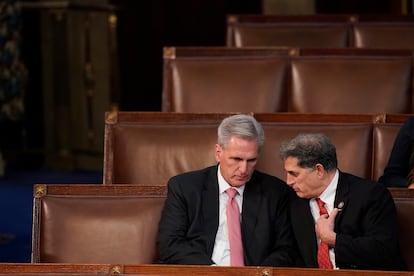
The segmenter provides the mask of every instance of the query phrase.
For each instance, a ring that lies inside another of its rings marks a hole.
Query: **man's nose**
[[[243,173],[245,173],[247,170],[247,161],[242,161],[244,162],[240,162],[239,167],[239,171]]]
[[[294,183],[294,178],[288,174],[287,173],[286,180],[287,185],[292,186]]]

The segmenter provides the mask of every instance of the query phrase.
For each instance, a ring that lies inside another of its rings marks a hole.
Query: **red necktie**
[[[240,218],[240,213],[238,205],[234,198],[238,191],[232,188],[225,190],[228,195],[228,200],[226,210],[227,221],[229,237],[230,247],[230,254],[231,266],[244,266],[243,248],[241,235]]]
[[[333,266],[329,257],[329,247],[327,243],[321,241],[318,248],[318,262],[319,268],[326,269],[331,269],[334,267]],[[328,213],[324,205],[326,204],[320,199],[316,197],[316,201],[319,207],[320,212],[320,216],[321,215],[329,214]]]

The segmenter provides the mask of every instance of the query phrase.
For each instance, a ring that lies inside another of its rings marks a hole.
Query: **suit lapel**
[[[218,227],[219,211],[219,195],[217,173],[217,166],[211,169],[209,173],[208,178],[204,186],[202,194],[202,213],[205,218],[201,220],[205,222],[203,226],[205,230],[204,233],[207,246],[209,253],[212,254],[216,235]]]
[[[243,196],[242,215],[242,221],[241,225],[242,229],[242,238],[246,248],[255,248],[255,246],[250,243],[255,241],[250,237],[254,236],[255,227],[257,224],[257,219],[260,215],[259,210],[261,203],[261,194],[262,192],[259,185],[251,184],[249,182],[255,183],[255,175],[254,173],[251,179],[246,185]]]
[[[342,219],[343,215],[342,216],[343,210],[347,207],[349,200],[349,184],[346,180],[343,173],[339,172],[339,176],[337,188],[335,198],[334,207],[341,209],[341,210],[338,214],[335,220],[335,229],[338,229],[338,225],[339,225]]]
[[[316,257],[317,253],[317,240],[315,232],[315,223],[312,215],[310,211],[309,203],[309,199],[294,198],[291,203],[291,214],[293,227],[297,241],[298,246],[299,246],[307,266],[312,267],[317,267],[317,261]]]

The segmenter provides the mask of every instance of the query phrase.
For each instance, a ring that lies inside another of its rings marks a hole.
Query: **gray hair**
[[[231,137],[231,136],[235,136],[239,137],[243,139],[252,140],[257,140],[258,145],[260,150],[264,143],[264,131],[261,125],[253,116],[249,115],[241,114],[236,114],[238,115],[233,115],[226,118],[222,121],[218,128],[218,143],[221,147],[225,148],[226,145]]]
[[[291,140],[287,142],[282,144],[280,148],[280,156],[283,161],[289,157],[294,157],[298,159],[298,165],[303,168],[313,168],[319,163],[323,165],[325,170],[329,171],[333,170],[337,168],[337,160],[336,149],[332,142],[330,141],[328,137],[323,134],[300,134]]]

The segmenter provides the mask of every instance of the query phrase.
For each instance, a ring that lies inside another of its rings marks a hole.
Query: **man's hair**
[[[337,168],[337,160],[336,149],[332,142],[330,141],[328,137],[323,134],[315,133],[315,134],[312,133],[308,134],[300,134],[291,140],[282,144],[280,148],[280,156],[283,161],[289,157],[294,157],[298,159],[298,165],[303,168],[313,168],[319,163],[323,165],[326,171],[330,171]]]
[[[222,121],[218,128],[218,139],[217,143],[222,147],[225,148],[228,142],[232,136],[236,136],[243,139],[252,140],[257,140],[258,145],[260,150],[264,143],[264,133],[263,129],[261,125],[253,116],[249,115],[241,114],[233,115],[226,118]]]

